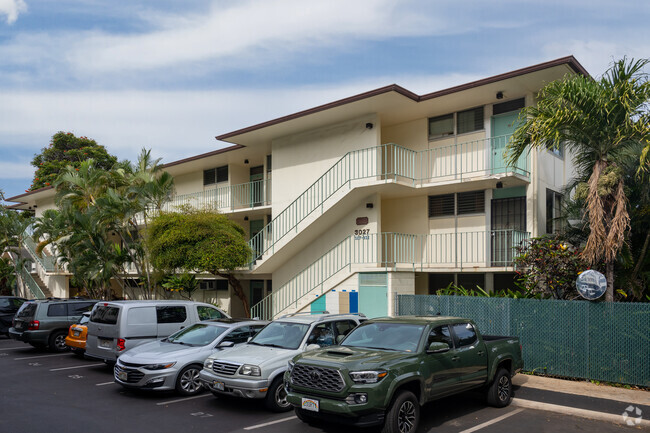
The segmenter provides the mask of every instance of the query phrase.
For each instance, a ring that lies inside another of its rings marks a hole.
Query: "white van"
[[[145,301],[134,300],[130,301],[97,302],[91,313],[90,320],[87,325],[88,329],[85,355],[92,358],[102,359],[106,362],[114,363],[119,355],[129,349],[150,341],[166,337],[183,328],[203,320],[230,318],[226,313],[210,304],[191,301]]]

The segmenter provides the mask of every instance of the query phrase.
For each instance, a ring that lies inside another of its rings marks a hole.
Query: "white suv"
[[[200,380],[215,396],[226,395],[248,398],[264,398],[267,408],[277,412],[290,410],[291,406],[286,400],[286,392],[283,385],[283,375],[287,368],[288,362],[296,355],[305,351],[335,344],[360,323],[366,319],[364,315],[350,314],[324,314],[314,315],[310,313],[304,315],[298,314],[282,317],[270,323],[257,334],[245,345],[208,357],[200,374]]]

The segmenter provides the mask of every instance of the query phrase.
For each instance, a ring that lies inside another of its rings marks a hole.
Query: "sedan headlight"
[[[356,383],[363,383],[367,384],[372,383],[377,383],[387,375],[386,371],[381,370],[379,371],[358,371],[349,373],[351,379]]]
[[[209,358],[207,358],[204,363],[204,368],[208,369],[212,369],[214,360]]]
[[[159,364],[152,364],[143,366],[142,368],[149,370],[162,370],[170,368],[176,364],[176,362],[171,362],[173,363]]]
[[[259,376],[261,375],[261,370],[259,366],[245,364],[240,368],[239,373],[240,375]]]

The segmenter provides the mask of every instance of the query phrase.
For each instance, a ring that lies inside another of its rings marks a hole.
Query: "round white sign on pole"
[[[606,277],[600,272],[593,270],[588,270],[581,273],[576,280],[576,286],[578,291],[582,297],[588,300],[595,300],[601,297],[605,292],[607,288],[607,284]]]

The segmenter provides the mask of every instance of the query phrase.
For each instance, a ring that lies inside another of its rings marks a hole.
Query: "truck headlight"
[[[205,360],[204,364],[204,368],[208,369],[212,369],[214,360],[209,358]]]
[[[173,363],[159,364],[152,364],[143,366],[142,368],[149,370],[161,370],[171,368],[177,362],[171,362]]]
[[[358,371],[349,373],[350,378],[356,383],[363,383],[367,384],[372,383],[377,383],[387,375],[386,371],[380,370],[382,371]]]
[[[245,364],[240,368],[239,373],[240,375],[259,376],[261,375],[261,371],[259,366]]]

